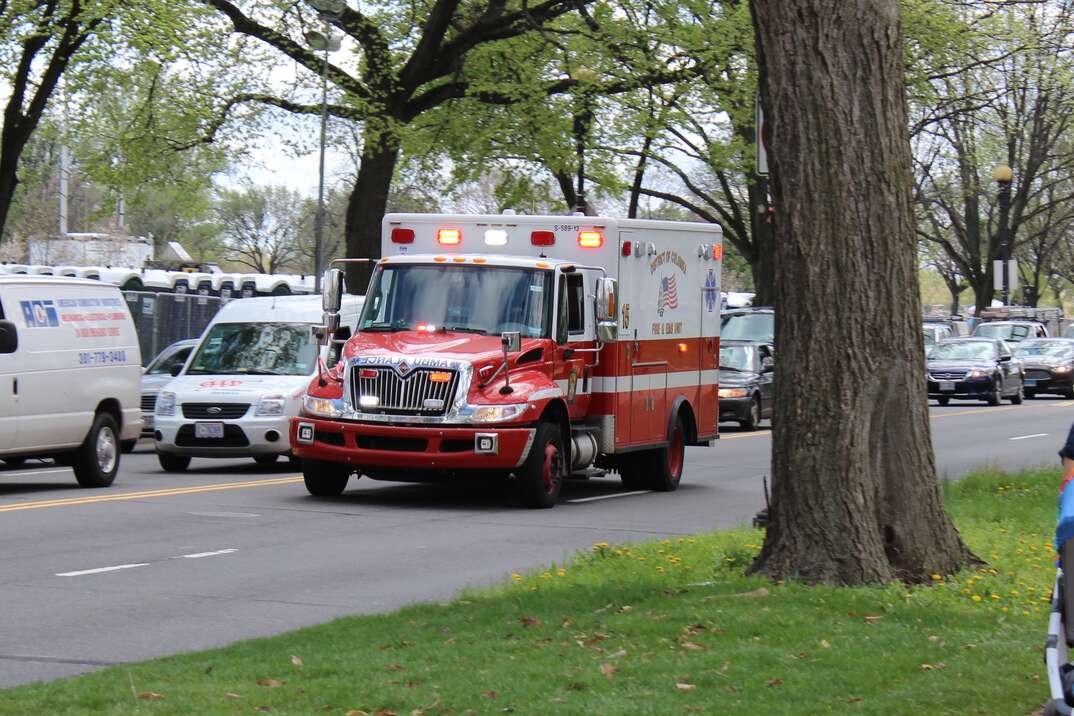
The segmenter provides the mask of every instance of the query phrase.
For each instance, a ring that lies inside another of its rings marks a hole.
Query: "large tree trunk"
[[[345,225],[347,258],[381,258],[381,223],[387,208],[389,193],[400,150],[398,139],[389,132],[377,133],[367,131],[364,141],[359,171],[348,201]],[[347,291],[354,294],[365,294],[372,271],[372,264],[349,264],[346,271]]]
[[[754,569],[775,579],[798,578],[808,582],[853,585],[893,580],[924,581],[933,573],[950,574],[973,559],[944,510],[931,447],[925,383],[911,190],[911,160],[903,79],[901,33],[897,0],[754,0],[753,11],[768,119],[772,130],[773,195],[777,212],[774,260],[777,351],[772,511],[764,545]]]

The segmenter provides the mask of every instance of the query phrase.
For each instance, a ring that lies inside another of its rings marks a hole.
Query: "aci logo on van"
[[[23,315],[25,323],[28,328],[47,327],[56,327],[59,325],[58,316],[53,300],[41,300],[39,301],[20,301],[20,305]]]

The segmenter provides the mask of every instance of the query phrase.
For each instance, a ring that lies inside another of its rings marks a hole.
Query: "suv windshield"
[[[523,337],[541,338],[550,336],[551,312],[551,271],[505,267],[412,264],[378,267],[365,302],[359,331],[439,330],[498,335],[506,331],[520,331]]]
[[[945,342],[937,344],[928,353],[928,360],[967,360],[990,361],[996,358],[996,348],[991,342],[975,341],[965,342]]]
[[[721,346],[720,351],[720,368],[728,368],[740,371],[755,371],[754,359],[755,349],[751,346]]]
[[[721,340],[742,340],[769,343],[774,342],[774,313],[727,313],[722,316],[720,334]]]
[[[190,364],[187,374],[216,374],[287,375],[312,375],[317,357],[317,346],[310,341],[310,323],[218,323],[209,330]]]
[[[1074,357],[1074,343],[1063,341],[1035,340],[1020,342],[1013,350],[1014,355],[1019,357],[1038,356],[1068,359]]]
[[[169,374],[173,368],[177,366],[181,367],[185,362],[190,353],[192,346],[182,346],[173,350],[166,349],[152,361],[146,369],[146,374]]]
[[[978,325],[974,332],[975,336],[989,337],[1010,340],[1019,340],[1030,336],[1031,335],[1029,326],[1018,324],[990,324],[986,323]]]

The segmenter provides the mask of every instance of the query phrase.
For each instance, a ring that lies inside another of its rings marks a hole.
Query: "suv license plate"
[[[224,437],[224,423],[220,422],[197,422],[195,425],[195,438],[215,438],[219,439]]]
[[[943,381],[945,382],[940,382],[939,387],[940,391],[955,391],[955,382]]]
[[[1033,387],[1037,385],[1037,380],[1035,379],[1025,379],[1024,382],[1024,386],[1027,387]]]

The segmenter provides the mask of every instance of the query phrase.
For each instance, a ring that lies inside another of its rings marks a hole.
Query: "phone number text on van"
[[[88,351],[79,353],[79,365],[101,365],[124,364],[127,362],[127,355],[125,350],[116,350],[112,351]]]

